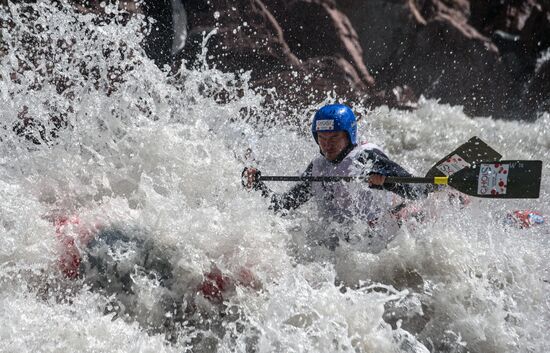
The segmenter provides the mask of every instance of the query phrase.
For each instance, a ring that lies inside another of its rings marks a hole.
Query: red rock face
[[[523,98],[523,87],[528,77],[534,74],[534,63],[541,50],[550,46],[550,28],[546,23],[549,13],[549,6],[535,0],[504,2],[499,1],[431,0],[383,1],[338,0],[338,5],[348,16],[359,34],[360,42],[364,50],[364,60],[378,83],[377,88],[387,90],[395,86],[409,86],[418,94],[440,99],[445,103],[463,105],[466,112],[473,115],[493,116],[499,118],[516,118],[531,119],[535,115],[530,107],[517,105]]]
[[[335,90],[340,94],[346,95],[355,90],[361,93],[371,92],[375,81],[366,68],[357,35],[347,17],[329,1],[238,0],[240,1],[214,0],[207,5],[197,2],[186,4],[190,26],[188,42],[183,52],[183,57],[192,63],[200,49],[204,34],[217,29],[216,33],[208,43],[209,62],[227,71],[252,70],[252,82],[256,87],[276,88],[279,93],[295,101],[303,99],[316,89],[321,97],[326,91]]]
[[[236,1],[214,0],[201,8],[185,5],[191,17],[190,26],[196,43],[201,31],[218,27],[219,31],[209,46],[209,53],[213,54],[212,61],[228,71],[253,70],[253,83],[258,86],[275,87],[282,94],[292,94],[296,102],[309,96],[300,92],[335,90],[337,94],[369,104],[389,104],[395,106],[422,95],[455,105],[462,105],[468,114],[502,118],[534,118],[533,110],[517,104],[525,100],[524,85],[533,78],[536,59],[543,49],[550,47],[549,5],[537,0],[512,1],[426,0],[391,1],[383,0],[243,0]],[[194,56],[190,45],[186,49],[187,58]],[[406,95],[395,94],[405,91]]]
[[[227,72],[252,71],[252,86],[259,88],[275,88],[280,98],[284,98],[289,106],[305,104],[326,96],[326,92],[334,91],[338,97],[369,105],[386,104],[399,107],[421,95],[455,105],[462,105],[468,114],[516,119],[534,119],[538,111],[544,110],[550,94],[544,83],[546,69],[536,71],[537,61],[550,46],[550,1],[542,0],[252,0],[181,0],[187,12],[188,34],[183,52],[175,59],[174,67],[178,67],[181,58],[190,66],[198,64],[205,35],[213,33],[207,44],[207,62]],[[170,48],[173,35],[170,31],[170,0],[146,0],[142,7],[134,6],[132,1],[124,2],[127,7],[159,21],[158,27],[144,44],[157,63],[170,62],[173,58],[163,54]],[[75,1],[75,5],[83,11],[88,7],[97,12],[96,2]]]

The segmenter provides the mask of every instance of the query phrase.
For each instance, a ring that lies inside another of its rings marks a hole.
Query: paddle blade
[[[449,176],[466,167],[485,161],[490,161],[499,160],[503,157],[478,137],[474,136],[465,143],[447,155],[438,162],[427,172],[426,177],[445,176]]]
[[[457,172],[449,177],[449,185],[458,190],[466,194],[477,197],[488,198],[539,198],[542,168],[542,161],[530,160],[507,160],[505,161],[482,162],[469,168],[465,168]]]

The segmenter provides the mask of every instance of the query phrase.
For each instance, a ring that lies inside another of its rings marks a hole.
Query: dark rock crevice
[[[550,0],[481,1],[465,0],[164,0],[147,0],[139,2],[127,0],[123,5],[144,14],[150,23],[148,36],[143,45],[149,56],[161,67],[168,64],[177,69],[183,61],[190,68],[201,65],[203,60],[222,71],[239,73],[251,71],[251,86],[260,89],[275,89],[279,97],[287,101],[289,106],[308,105],[332,92],[343,99],[370,106],[385,104],[395,107],[409,108],[408,102],[422,95],[455,105],[463,105],[466,113],[475,116],[492,116],[496,118],[534,120],[541,111],[548,111],[549,90],[545,54],[550,46]],[[187,17],[187,34],[184,49],[174,57],[173,49],[174,35],[171,1],[182,1]],[[101,11],[100,1],[75,1],[71,3],[82,11]],[[204,37],[210,33],[211,37],[206,45],[207,56],[202,58]]]

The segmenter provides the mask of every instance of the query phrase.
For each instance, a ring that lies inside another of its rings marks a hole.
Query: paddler
[[[395,205],[392,201],[392,195],[387,190],[407,199],[425,198],[433,187],[424,185],[398,184],[385,183],[385,177],[390,176],[410,177],[411,175],[400,165],[389,159],[381,147],[371,143],[359,144],[357,140],[357,119],[351,108],[342,104],[331,104],[320,108],[314,116],[311,128],[313,137],[319,148],[320,155],[313,159],[302,176],[368,176],[368,183],[354,182],[317,182],[305,181],[301,182],[285,193],[280,194],[272,192],[261,180],[259,170],[255,168],[245,168],[242,174],[244,187],[250,190],[260,190],[263,196],[270,198],[271,206],[276,212],[286,210],[295,209],[312,198],[316,201],[321,219],[342,224],[355,221],[373,225],[377,223],[382,214],[390,212]]]

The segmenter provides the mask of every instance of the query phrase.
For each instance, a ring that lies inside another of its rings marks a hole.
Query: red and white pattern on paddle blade
[[[455,173],[467,167],[470,167],[470,164],[463,159],[462,157],[457,154],[454,154],[448,158],[448,159],[437,166],[437,169],[447,176],[453,175]]]
[[[490,164],[481,164],[478,179],[478,184],[477,195],[503,195],[507,193],[508,176],[510,164],[492,163]]]

